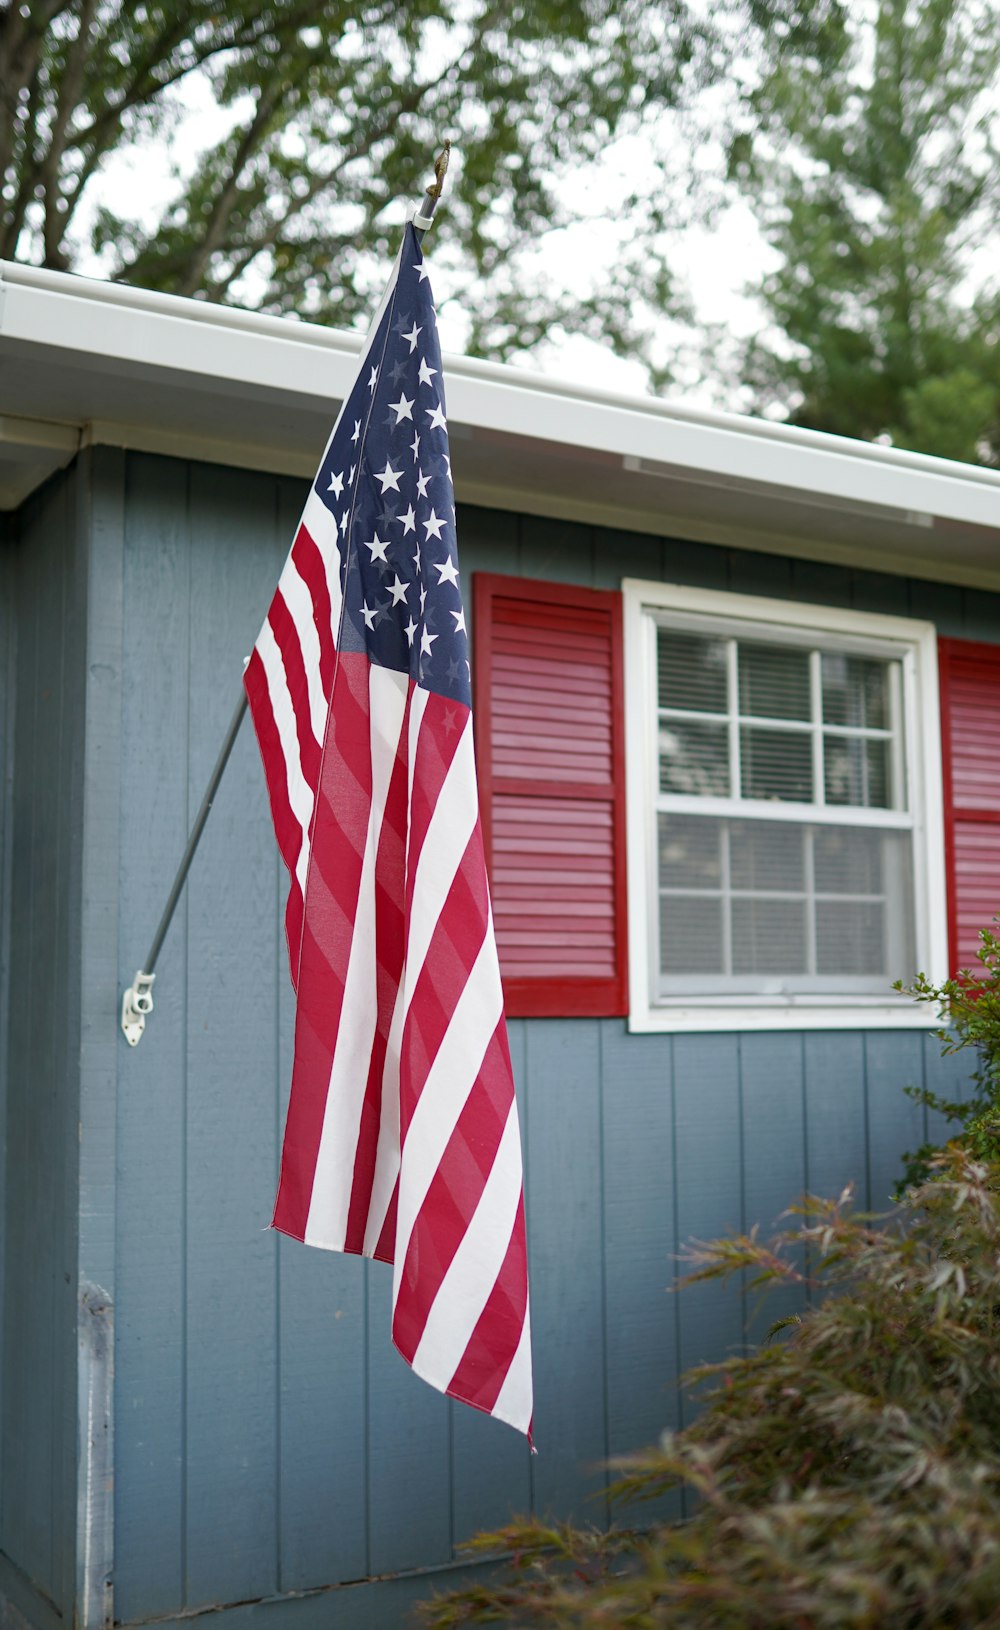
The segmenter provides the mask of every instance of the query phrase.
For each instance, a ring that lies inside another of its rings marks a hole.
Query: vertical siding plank
[[[962,588],[961,599],[962,633],[964,638],[974,641],[1000,642],[1000,595],[982,589]]]
[[[366,1307],[364,1266],[358,1259],[316,1249],[277,1235],[279,1335],[278,1406],[279,1479],[278,1494],[279,1589],[302,1590],[340,1580],[362,1578],[368,1570],[365,1482],[366,1404]],[[277,879],[273,974],[278,1004],[275,1122],[276,1152],[283,1130],[292,1070],[295,1007],[283,922],[289,879],[267,821]],[[274,548],[273,582],[277,583],[308,489],[305,483],[289,480],[280,482]],[[269,1199],[277,1188],[276,1160]]]
[[[549,580],[591,585],[593,578],[594,545],[592,529],[575,523],[531,516],[520,516],[519,521],[519,536],[523,575]]]
[[[267,1595],[276,1590],[276,1330],[274,1236],[266,1232],[275,1159],[274,1069],[277,1019],[272,937],[276,910],[273,838],[256,745],[248,728],[237,740],[188,882],[187,1393],[187,1606]],[[194,813],[239,693],[243,658],[252,644],[274,588],[274,482],[261,477],[196,465],[191,472],[192,531],[190,815]]]
[[[670,1292],[677,1271],[676,1254],[672,1061],[669,1037],[628,1035],[621,1021],[602,1022],[601,1083],[604,1137],[604,1243],[606,1282],[605,1338],[607,1365],[608,1451],[613,1458],[655,1443],[664,1429],[675,1430],[679,1423],[677,1348],[679,1299]],[[636,1513],[638,1521],[668,1520],[679,1515],[679,1499],[674,1495],[652,1507],[645,1505]]]
[[[593,1496],[604,1483],[599,1467],[608,1452],[605,1424],[603,1254],[601,1211],[602,1166],[598,1026],[594,1021],[545,1020],[528,1026],[526,1094],[530,1141],[527,1206],[535,1364],[535,1427],[539,1454],[532,1468],[537,1510],[599,1523],[607,1506]]]
[[[676,1111],[676,1155],[679,1251],[693,1239],[707,1240],[742,1229],[745,1220],[742,1187],[742,1117],[737,1036],[680,1035],[674,1039],[674,1080]],[[738,1281],[688,1286],[679,1292],[680,1358],[682,1373],[703,1362],[720,1361],[741,1351],[744,1337],[742,1291]],[[691,1416],[691,1403],[682,1397],[682,1423]]]
[[[923,1115],[921,1107],[904,1094],[903,1088],[908,1085],[919,1085],[923,1078],[923,1036],[918,1033],[867,1032],[865,1036],[865,1056],[869,1151],[868,1174],[868,1207],[875,1212],[886,1212],[893,1204],[893,1192],[903,1173],[903,1152],[916,1149],[923,1140]]]
[[[907,579],[901,575],[861,570],[852,573],[851,584],[851,603],[853,608],[861,611],[906,617],[909,613],[909,596]]]
[[[728,551],[728,576],[729,586],[732,591],[749,595],[786,599],[791,597],[792,569],[790,560],[778,555],[735,548]]]
[[[819,561],[797,559],[792,562],[792,585],[790,597],[808,604],[813,603],[847,606],[850,602],[851,588],[851,577],[848,569]]]
[[[962,592],[958,587],[944,583],[927,581],[922,579],[912,579],[909,584],[910,602],[910,616],[934,622],[939,636],[965,637],[962,601]]]
[[[773,1233],[780,1214],[801,1197],[806,1187],[802,1038],[796,1035],[761,1033],[742,1036],[740,1052],[743,1111],[743,1179],[746,1229],[758,1224],[764,1240]],[[806,1299],[802,1287],[780,1285],[767,1294],[748,1291],[748,1339],[761,1344],[776,1320],[802,1311]]]
[[[368,1306],[368,1415],[369,1461],[368,1512],[370,1539],[369,1572],[383,1574],[448,1562],[452,1555],[449,1422],[449,1401],[415,1375],[390,1343],[392,1270],[386,1263],[367,1264]]]
[[[182,901],[156,970],[155,1011],[140,1046],[121,1060],[117,1122],[116,1507],[116,1611],[123,1620],[162,1616],[183,1606],[184,1543],[185,1233],[186,955],[184,929],[188,903]],[[189,524],[186,468],[166,460],[131,454],[127,462],[125,516],[121,827],[119,913],[120,980],[124,989],[147,951],[186,838],[188,811]]]
[[[663,576],[663,543],[661,539],[634,532],[597,528],[594,532],[594,563],[593,586],[600,588],[618,589],[624,577],[656,581]]]
[[[862,1036],[851,1031],[811,1032],[803,1037],[806,1119],[807,1188],[813,1195],[836,1199],[848,1184],[854,1184],[855,1204],[863,1210],[867,1204],[867,1136],[864,1049]]]
[[[723,547],[674,538],[664,540],[662,576],[666,582],[716,589],[725,589],[728,585],[728,551]]]
[[[959,1103],[967,1102],[973,1091],[971,1078],[974,1065],[974,1058],[971,1049],[945,1055],[942,1051],[942,1044],[936,1035],[925,1033],[923,1040],[924,1068],[923,1083],[927,1089],[948,1102]],[[961,1128],[959,1122],[949,1119],[938,1112],[926,1109],[924,1113],[924,1134],[928,1141],[940,1145],[959,1134]]]

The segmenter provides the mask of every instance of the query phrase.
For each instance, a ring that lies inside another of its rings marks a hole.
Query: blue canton
[[[406,229],[398,277],[315,483],[316,493],[336,519],[340,533],[344,614],[339,644],[344,651],[366,652],[370,661],[409,674],[421,686],[469,706],[471,695],[467,634],[459,579],[454,505],[440,352],[428,275],[412,224]]]

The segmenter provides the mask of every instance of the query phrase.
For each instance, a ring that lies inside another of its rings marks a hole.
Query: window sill
[[[628,1031],[635,1033],[676,1033],[744,1031],[783,1031],[889,1029],[926,1030],[941,1028],[942,1020],[935,1011],[906,998],[810,997],[777,1000],[755,999],[680,1000],[653,1006],[634,1006],[628,1017]]]

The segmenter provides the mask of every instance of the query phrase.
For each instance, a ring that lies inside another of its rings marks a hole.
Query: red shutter
[[[1000,909],[1000,647],[942,638],[939,645],[949,942],[952,972],[962,967],[976,967],[979,929],[990,926]]]
[[[474,576],[475,711],[481,806],[498,947],[509,1016],[625,1015],[627,1009],[622,640],[621,597],[616,593],[479,573]]]

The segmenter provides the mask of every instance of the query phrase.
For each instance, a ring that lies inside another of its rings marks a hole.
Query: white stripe
[[[310,489],[300,523],[304,526],[315,544],[323,561],[331,607],[331,625],[335,646],[339,639],[342,599],[340,574],[342,557],[339,541],[339,528],[336,518],[327,508],[313,488]]]
[[[491,918],[481,947],[416,1103],[402,1148],[394,1264],[393,1308],[397,1300],[405,1256],[414,1225],[481,1065],[504,1008]]]
[[[374,1178],[364,1245],[365,1254],[373,1255],[381,1235],[399,1171],[399,1085],[400,1051],[406,1009],[405,966],[398,988],[388,1037],[382,1084],[382,1101]],[[413,784],[420,728],[430,693],[416,686],[411,699],[408,732],[407,860],[409,852]]]
[[[367,837],[335,1052],[332,1065],[304,1242],[338,1251],[344,1248],[353,1181],[355,1157],[377,1019],[377,979],[375,925],[375,871],[382,820],[401,729],[409,680],[407,675],[373,665],[369,669],[370,736],[372,759],[372,794]]]
[[[299,573],[290,553],[281,575],[278,588],[292,620],[298,639],[306,677],[311,729],[319,747],[323,746],[327,714],[327,703],[323,693],[320,666],[320,643],[313,612],[313,603],[309,588]]]
[[[446,1390],[469,1344],[506,1258],[518,1213],[522,1191],[520,1143],[516,1105],[513,1100],[493,1164],[477,1206],[432,1305],[411,1365],[418,1375]]]
[[[530,1305],[526,1304],[524,1322],[518,1347],[491,1413],[495,1417],[526,1434],[531,1424],[533,1411],[532,1365],[531,1352]]]
[[[314,796],[302,771],[295,716],[282,657],[269,622],[265,621],[256,645],[266,676],[268,695],[284,761],[289,804],[302,830],[302,845],[294,867],[295,878],[304,893],[308,855],[308,834],[314,806]]]
[[[471,716],[467,714],[462,736],[438,796],[417,863],[408,936],[406,963],[404,970],[405,1002],[408,1006],[424,963],[430,942],[478,819],[478,797],[475,773]]]

